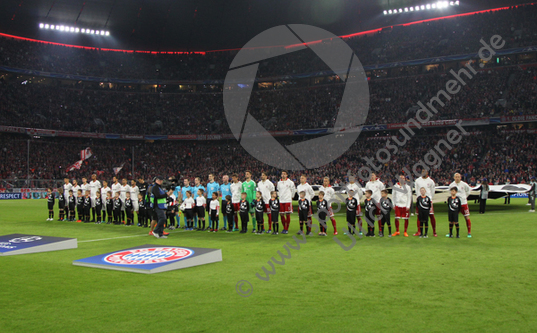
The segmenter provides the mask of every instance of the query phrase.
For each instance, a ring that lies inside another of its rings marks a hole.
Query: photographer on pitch
[[[173,193],[172,189],[165,190],[162,185],[164,178],[160,176],[157,176],[154,184],[151,190],[153,197],[153,208],[156,214],[157,220],[157,225],[153,231],[153,235],[157,238],[167,238],[167,236],[163,235],[164,230],[164,226],[166,222],[167,197]]]

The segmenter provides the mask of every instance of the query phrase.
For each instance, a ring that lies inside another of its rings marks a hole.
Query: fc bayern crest
[[[145,248],[126,250],[113,253],[103,258],[106,263],[122,265],[142,265],[163,263],[167,263],[183,259],[191,256],[194,252],[193,250],[185,248],[175,247],[156,247],[152,248]]]

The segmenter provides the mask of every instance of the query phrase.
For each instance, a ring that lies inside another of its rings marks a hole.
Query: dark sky
[[[519,1],[485,0],[461,1],[460,8],[445,10],[387,16],[382,15],[383,10],[391,7],[395,8],[416,4],[428,3],[427,1],[397,0],[217,0],[24,0],[1,0],[0,5],[0,32],[9,34],[64,43],[102,47],[156,50],[208,50],[234,48],[239,48],[260,32],[277,25],[297,23],[318,26],[338,35],[342,35],[387,25],[437,16],[457,13],[455,11],[465,12],[519,3]],[[82,28],[102,29],[111,31],[111,36],[107,38],[46,31],[38,29],[39,22],[70,25]]]

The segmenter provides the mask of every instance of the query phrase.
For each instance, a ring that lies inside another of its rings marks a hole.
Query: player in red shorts
[[[391,235],[394,236],[400,235],[399,228],[399,219],[403,219],[405,223],[404,228],[404,236],[408,238],[407,228],[408,230],[408,221],[410,213],[410,207],[412,200],[412,191],[410,187],[406,182],[406,179],[404,175],[400,175],[398,183],[394,185],[392,193],[393,203],[395,207],[395,225],[396,231]]]
[[[469,217],[470,213],[468,205],[467,198],[469,195],[471,190],[468,184],[461,180],[461,176],[459,173],[455,173],[454,177],[454,181],[449,186],[448,188],[457,187],[457,195],[461,201],[460,213],[461,211],[466,221],[468,232],[468,236],[466,237],[472,238],[471,231],[471,222]]]
[[[288,175],[286,171],[282,171],[282,177],[277,186],[278,195],[280,202],[280,214],[282,222],[283,229],[282,234],[288,234],[288,231],[290,223],[291,215],[293,211],[292,200],[296,192],[296,188],[294,182],[288,179]]]

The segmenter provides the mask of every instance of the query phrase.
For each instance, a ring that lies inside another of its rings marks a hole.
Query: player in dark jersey
[[[176,218],[175,217],[177,209],[177,207],[175,204],[174,198],[170,196],[169,195],[166,199],[167,206],[166,213],[167,218],[169,219],[169,223],[168,227],[171,231],[175,229],[175,222]]]
[[[241,196],[241,200],[239,204],[240,209],[239,212],[240,217],[241,221],[241,229],[240,233],[247,233],[247,227],[249,220],[250,203],[247,200],[247,193],[242,191]]]
[[[348,229],[348,233],[355,235],[356,226],[356,222],[357,212],[359,204],[356,198],[354,198],[354,190],[353,192],[352,190],[348,192],[348,196],[346,199],[346,214]]]
[[[138,204],[139,208],[138,215],[138,227],[146,227],[147,225],[146,211],[145,204],[144,196],[141,192],[138,195]]]
[[[85,197],[83,195],[82,190],[78,190],[77,193],[77,208],[78,218],[77,222],[82,222],[84,219],[84,201]]]
[[[59,217],[58,221],[64,221],[65,211],[65,204],[66,202],[64,194],[64,189],[61,187],[60,187],[56,190],[58,190],[58,201],[59,213]]]
[[[373,198],[372,197],[372,191],[370,190],[366,190],[365,194],[366,198],[364,202],[365,217],[368,225],[368,231],[366,235],[366,237],[375,237],[374,231],[375,227],[375,218],[377,210],[377,204]]]
[[[90,221],[91,200],[90,194],[90,190],[86,190],[86,192],[84,198],[83,208],[84,214],[84,218],[83,222],[85,223],[89,223]]]
[[[379,237],[384,237],[384,228],[387,224],[389,233],[388,232],[388,237],[392,237],[391,226],[391,211],[393,208],[393,204],[392,200],[388,196],[388,191],[384,189],[381,192],[380,206],[381,210],[381,219],[379,222]]]
[[[133,225],[134,209],[133,203],[131,198],[130,197],[130,192],[126,192],[125,197],[126,195],[125,201],[125,205],[124,203],[126,216],[127,217],[126,222],[126,226],[130,226]]]
[[[95,203],[95,207],[97,219],[95,223],[97,224],[101,224],[103,222],[102,219],[102,212],[103,202],[101,197],[101,193],[102,192],[98,191],[96,193]]]
[[[68,221],[75,221],[75,214],[76,202],[76,198],[74,195],[73,190],[69,190],[68,204],[69,216]]]
[[[420,190],[421,197],[420,195],[417,199],[418,219],[420,222],[420,238],[428,238],[428,220],[432,204],[431,198],[426,195],[426,190],[423,186]]]
[[[121,212],[122,202],[120,198],[120,191],[116,192],[115,196],[113,200],[113,214],[114,218],[113,223],[116,224],[120,224],[121,218]]]
[[[235,215],[234,207],[231,201],[232,198],[231,195],[226,195],[225,200],[222,201],[223,207],[222,205],[222,210],[223,214],[227,217],[226,221],[227,219],[228,224],[226,232],[230,233],[233,232],[234,217]]]
[[[303,235],[304,225],[306,225],[306,227],[307,235],[311,235],[311,222],[309,222],[310,203],[306,197],[306,192],[302,190],[299,194],[298,207],[299,220],[300,226],[300,231],[296,233],[298,234],[296,235]]]
[[[277,192],[272,190],[271,194],[271,198],[269,201],[269,206],[271,210],[271,218],[273,230],[272,235],[278,235],[279,231],[279,223],[278,223],[280,207],[280,202],[278,198],[277,197]]]
[[[47,191],[47,205],[49,213],[49,217],[48,217],[47,221],[53,221],[54,215],[54,208],[55,198],[55,194],[53,193],[51,188],[48,188]]]
[[[257,223],[257,227],[256,234],[263,234],[264,224],[264,219],[263,215],[265,211],[265,203],[262,197],[262,193],[258,190],[256,193],[256,199],[252,201],[252,206],[254,207],[255,211],[255,216]]]
[[[106,205],[107,216],[108,220],[107,219],[107,224],[109,224],[113,223],[113,203],[112,192],[110,191],[108,191],[105,203]]]
[[[320,191],[318,195],[317,208],[317,213],[319,218],[320,228],[319,236],[327,236],[326,222],[326,218],[328,214],[328,204],[327,200],[324,199],[324,192]]]
[[[446,235],[446,237],[453,238],[453,226],[455,226],[457,233],[456,238],[460,238],[459,233],[459,225],[458,218],[461,207],[461,201],[457,194],[458,190],[457,187],[453,187],[450,189],[451,195],[447,200],[448,206],[448,210],[449,230],[449,234]]]

